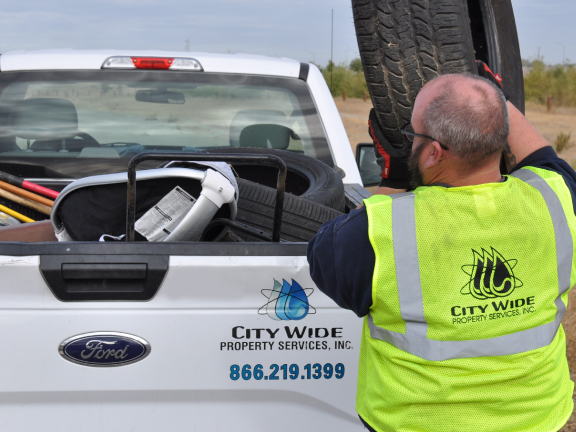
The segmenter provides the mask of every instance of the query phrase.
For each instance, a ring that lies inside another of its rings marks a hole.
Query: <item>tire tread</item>
[[[288,241],[307,242],[314,236],[323,223],[342,214],[341,212],[286,192],[284,201],[281,232],[281,238]],[[242,179],[238,179],[240,194],[238,205],[237,221],[271,234],[272,230],[276,193],[275,189],[264,186]],[[245,233],[233,232],[236,236],[249,241],[260,241]]]
[[[406,143],[398,129],[410,119],[412,106],[419,91],[425,83],[442,74],[473,72],[475,67],[472,42],[468,22],[466,0],[352,0],[354,19],[361,58],[367,83],[378,118],[386,136],[391,143],[399,145]]]

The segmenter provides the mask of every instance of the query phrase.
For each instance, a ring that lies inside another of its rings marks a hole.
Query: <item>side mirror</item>
[[[356,161],[364,187],[377,186],[379,185],[382,178],[382,168],[377,164],[374,146],[374,143],[358,143],[356,149]]]
[[[185,104],[185,98],[183,93],[174,92],[163,90],[137,90],[135,97],[136,101],[152,103],[173,104]]]

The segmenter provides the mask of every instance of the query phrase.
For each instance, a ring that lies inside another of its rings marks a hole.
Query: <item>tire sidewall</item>
[[[300,197],[287,193],[284,198],[280,239],[293,242],[308,242],[317,232],[323,223],[343,214],[334,209]],[[276,192],[275,189],[246,180],[238,179],[240,193],[236,222],[247,225],[271,235],[273,226]],[[235,232],[232,227],[232,237],[237,237],[245,241],[263,241],[243,232]]]
[[[319,160],[293,152],[275,149],[249,148],[233,148],[225,147],[206,150],[207,153],[245,154],[257,155],[262,154],[270,154],[280,157],[286,165],[289,172],[291,171],[305,178],[309,184],[308,189],[303,193],[297,196],[340,211],[345,210],[345,195],[343,183],[339,174],[332,168]]]
[[[525,110],[524,82],[520,49],[513,8],[510,0],[475,0],[480,2],[482,11],[486,37],[493,39],[488,42],[488,47],[492,45],[496,48],[489,51],[489,67],[503,78],[503,86],[510,95],[510,100],[523,114]]]

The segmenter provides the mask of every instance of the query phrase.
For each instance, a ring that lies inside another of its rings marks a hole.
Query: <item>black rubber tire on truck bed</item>
[[[223,147],[206,150],[210,153],[220,153],[235,154],[242,153],[255,155],[266,154],[276,155],[284,161],[288,170],[286,182],[286,192],[328,207],[341,211],[345,210],[345,195],[343,183],[338,172],[331,167],[320,161],[304,155],[284,150],[256,148]],[[278,169],[274,167],[261,165],[248,165],[232,164],[235,170],[241,178],[255,182],[272,188],[276,187]]]
[[[522,110],[524,101],[522,71],[516,29],[510,0],[352,0],[354,19],[360,54],[369,91],[380,123],[389,141],[398,145],[406,143],[398,129],[410,120],[412,106],[419,91],[425,83],[440,75],[452,73],[477,73],[476,65],[475,48],[483,54],[478,57],[487,62],[503,76],[506,89],[512,93],[512,102]],[[469,17],[469,5],[475,16]]]
[[[281,239],[294,242],[308,242],[316,233],[324,222],[333,219],[343,213],[336,210],[286,192],[284,202],[281,231]],[[240,194],[236,222],[255,228],[270,234],[272,233],[276,189],[265,186],[239,178],[238,183]],[[234,235],[243,241],[263,241],[245,233],[232,230]]]

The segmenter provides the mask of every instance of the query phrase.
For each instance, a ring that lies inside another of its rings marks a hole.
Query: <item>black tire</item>
[[[387,138],[391,143],[399,145],[406,142],[398,129],[410,120],[411,112],[416,96],[425,83],[442,74],[451,73],[475,73],[475,61],[466,0],[352,0],[354,19],[360,54],[368,87],[377,116]]]
[[[500,74],[503,79],[503,84],[506,90],[510,95],[510,100],[523,114],[525,110],[524,84],[520,50],[513,8],[510,0],[469,0],[469,6],[470,20],[476,58],[487,63],[494,72]]]
[[[369,91],[380,123],[389,142],[399,145],[407,142],[398,129],[410,120],[414,100],[424,84],[439,75],[451,73],[477,73],[475,49],[480,53],[479,59],[486,61],[493,69],[504,77],[506,89],[513,94],[513,103],[523,109],[523,82],[519,48],[512,8],[508,0],[352,0],[354,18],[360,54]]]
[[[321,161],[293,152],[274,149],[250,148],[239,148],[225,147],[212,149],[205,151],[211,153],[222,153],[235,154],[239,153],[252,154],[271,154],[280,157],[285,163],[288,170],[286,182],[286,192],[342,212],[345,208],[345,195],[344,188],[341,178],[341,174]],[[278,168],[260,165],[252,165],[232,164],[235,170],[240,178],[273,188],[276,188]]]
[[[344,213],[297,196],[287,193],[284,201],[281,231],[281,239],[293,242],[308,242],[317,232],[323,223]],[[276,189],[239,178],[238,183],[240,194],[236,222],[258,229],[268,234],[272,234]],[[243,232],[231,230],[233,235],[245,241],[263,241]]]

